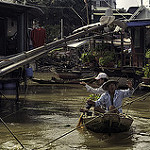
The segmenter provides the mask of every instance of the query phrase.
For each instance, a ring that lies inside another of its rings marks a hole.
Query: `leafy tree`
[[[86,13],[85,4],[83,0],[27,0],[27,4],[30,5],[40,7],[45,13],[45,21],[44,21],[46,25],[60,25],[60,20],[63,19],[64,23],[64,35],[66,36],[73,31],[73,30],[86,24]],[[22,1],[24,0],[20,0],[18,1]]]

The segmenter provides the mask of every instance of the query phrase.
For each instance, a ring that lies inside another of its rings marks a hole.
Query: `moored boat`
[[[95,132],[100,133],[115,133],[129,131],[130,128],[133,121],[133,119],[129,116],[124,114],[110,113],[103,113],[102,115],[102,113],[97,116],[91,116],[83,115],[82,120],[83,118],[83,123],[86,127],[88,129]]]
[[[70,71],[64,72],[60,71],[62,72],[57,72],[57,73],[59,77],[60,78],[64,80],[73,79],[79,79],[81,76],[81,72],[79,71],[74,72]]]
[[[78,84],[82,81],[89,82],[93,82],[95,77],[96,76],[92,77],[80,79],[76,79],[66,80],[57,80],[57,79],[53,77],[52,79],[48,80],[35,78],[31,78],[32,81],[35,82],[39,83],[40,84]]]

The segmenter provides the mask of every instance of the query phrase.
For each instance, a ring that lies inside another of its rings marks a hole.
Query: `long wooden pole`
[[[69,36],[65,38],[46,44],[45,45],[32,50],[27,52],[25,52],[21,55],[20,56],[17,60],[14,57],[13,62],[10,63],[12,64],[7,64],[9,65],[3,68],[1,66],[2,64],[0,63],[0,68],[1,68],[3,69],[0,69],[0,76],[2,76],[16,69],[17,69],[22,66],[29,63],[30,62],[32,62],[34,60],[39,59],[39,57],[43,56],[43,55],[48,53],[48,52],[54,48],[58,47],[62,44],[68,41],[79,38],[80,37],[86,35],[86,34],[98,29],[104,29],[102,28],[106,26],[106,24],[103,25],[95,26],[85,30],[79,32],[75,34]],[[6,65],[4,64],[3,64],[4,66]],[[18,63],[17,61],[18,59]]]

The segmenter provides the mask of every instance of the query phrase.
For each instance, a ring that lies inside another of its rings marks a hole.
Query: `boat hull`
[[[105,113],[107,114],[103,114],[100,116],[96,116],[96,119],[95,116],[91,116],[83,117],[83,123],[85,124],[86,128],[94,132],[103,133],[113,133],[124,132],[129,130],[131,125],[133,121],[134,120],[130,117],[125,115],[121,115],[114,113],[107,113],[109,114]]]

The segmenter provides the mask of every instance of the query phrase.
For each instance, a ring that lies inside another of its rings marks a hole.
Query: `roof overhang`
[[[21,13],[27,11],[32,15],[36,17],[44,15],[44,13],[40,8],[26,5],[19,4],[13,3],[4,2],[0,2],[0,12],[6,12],[6,14],[9,13],[13,12],[17,13]]]

